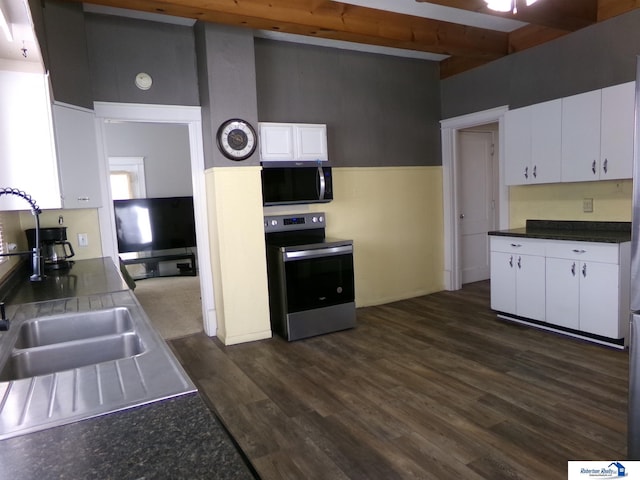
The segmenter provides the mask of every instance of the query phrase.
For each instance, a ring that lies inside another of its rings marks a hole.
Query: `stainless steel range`
[[[355,327],[356,319],[354,292],[353,241],[325,238],[325,213],[304,213],[304,214],[264,216],[271,324],[274,332],[290,341]]]

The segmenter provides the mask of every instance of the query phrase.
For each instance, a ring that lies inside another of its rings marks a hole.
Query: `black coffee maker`
[[[65,270],[70,268],[73,262],[68,259],[73,257],[75,253],[71,245],[67,240],[66,227],[40,228],[40,238],[41,254],[43,258],[45,270],[51,271],[54,270]],[[35,229],[28,229],[25,231],[27,238],[30,251],[35,247]]]

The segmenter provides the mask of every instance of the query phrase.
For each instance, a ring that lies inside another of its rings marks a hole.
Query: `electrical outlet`
[[[88,245],[88,235],[85,233],[79,233],[78,236],[78,245],[81,247],[87,247]]]
[[[583,201],[583,212],[586,213],[592,213],[593,211],[593,198],[584,198]]]

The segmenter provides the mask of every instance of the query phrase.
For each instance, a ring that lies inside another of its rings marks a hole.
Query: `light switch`
[[[78,236],[78,245],[81,247],[87,247],[88,245],[88,235],[85,233],[79,233]]]
[[[586,213],[592,213],[593,211],[593,198],[584,198],[583,201],[583,212]]]

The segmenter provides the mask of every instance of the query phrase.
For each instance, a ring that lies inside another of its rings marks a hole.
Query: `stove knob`
[[[273,226],[277,226],[278,222],[278,221],[274,219],[275,220],[271,220],[271,225]]]
[[[322,216],[319,217],[319,222],[322,223],[324,222],[324,217]]]
[[[314,216],[312,218],[312,222],[315,223],[317,223],[318,222],[318,218]]]

